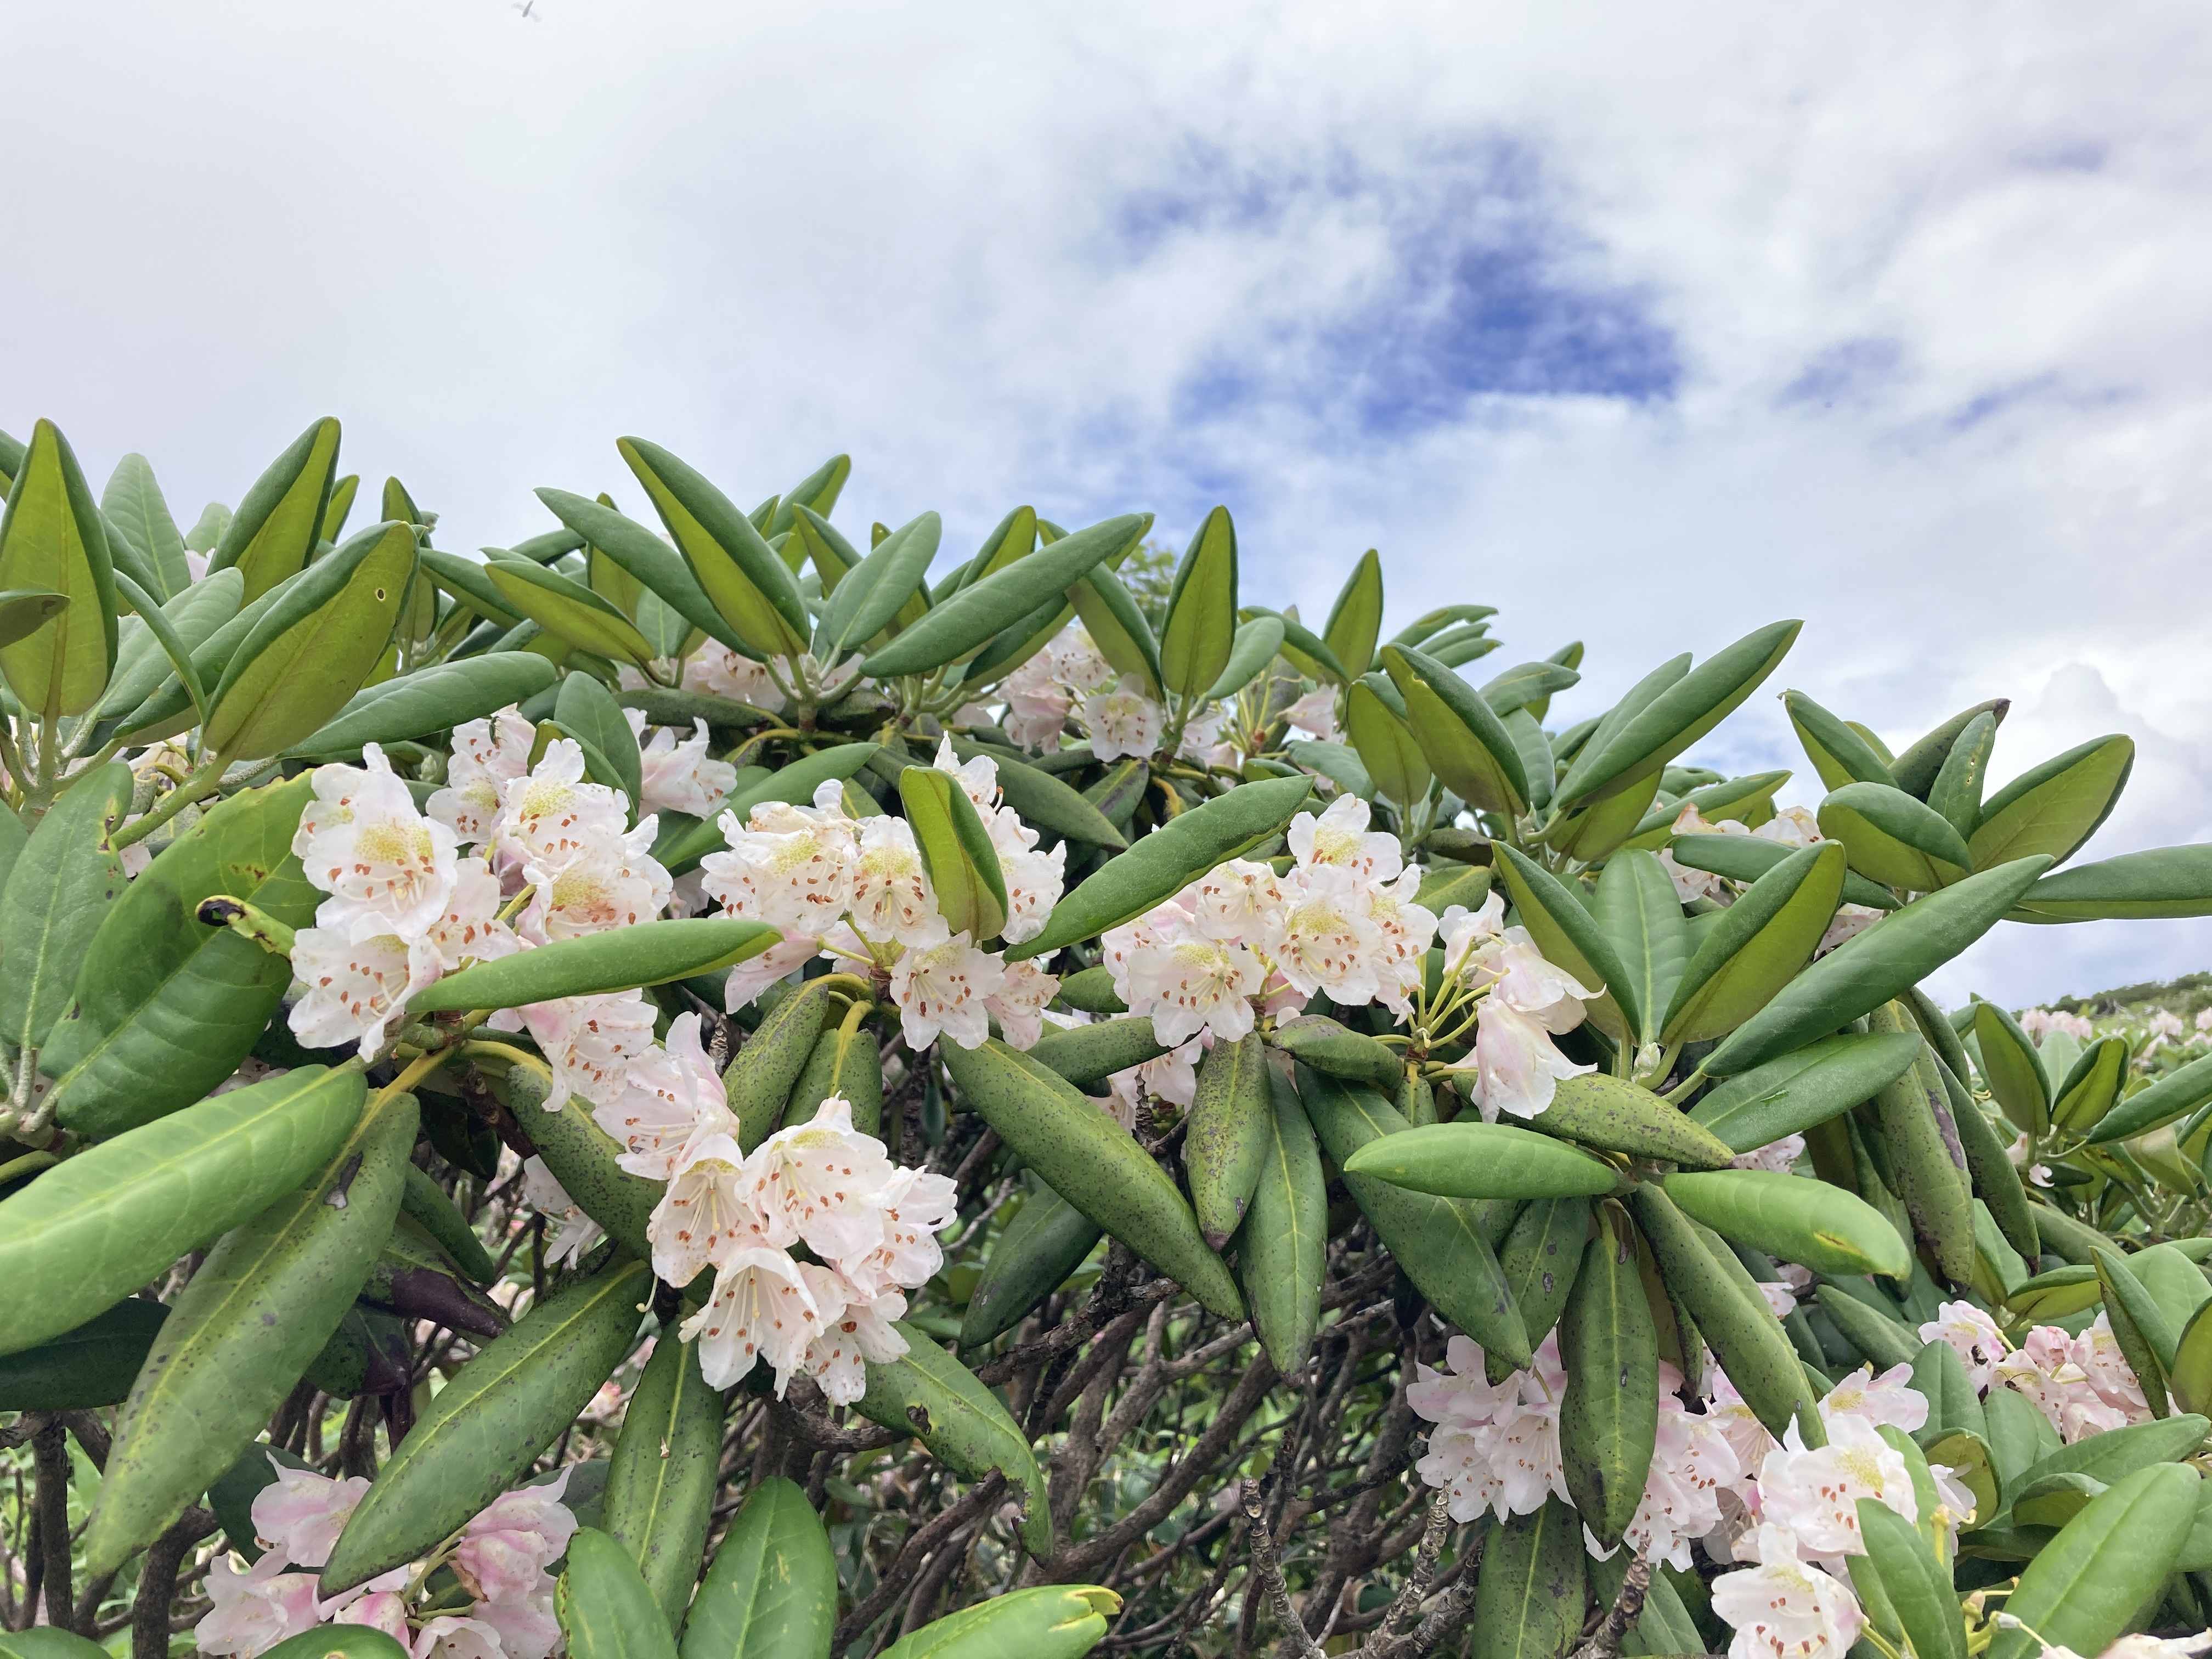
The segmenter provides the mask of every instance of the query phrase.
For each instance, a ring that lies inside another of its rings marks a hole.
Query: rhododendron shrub
[[[1727,1650],[1742,1659],[2191,1653],[2212,1608],[2212,1525],[2199,1525],[2212,1382],[2209,1026],[2191,1010],[1943,1008],[1923,986],[1978,938],[2212,909],[2212,849],[2082,856],[2133,764],[2124,737],[1992,774],[2002,699],[1895,743],[1785,690],[1803,768],[1723,774],[1729,715],[1780,672],[1797,623],[1720,641],[1692,615],[1674,625],[1693,653],[1583,677],[1579,644],[1492,672],[1502,623],[1480,603],[1399,615],[1372,553],[1312,620],[1243,578],[1226,509],[1163,556],[1138,513],[1065,529],[1021,507],[967,550],[927,511],[895,527],[839,520],[844,457],[751,511],[666,450],[623,439],[623,489],[518,501],[507,545],[459,552],[396,479],[367,512],[326,420],[181,535],[143,459],[127,456],[97,500],[58,429],[0,447],[0,1650],[485,1659],[1104,1651],[1559,1656]]]

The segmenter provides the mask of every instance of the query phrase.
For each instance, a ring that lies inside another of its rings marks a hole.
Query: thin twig
[[[1246,1522],[1247,1542],[1254,1574],[1267,1597],[1271,1610],[1285,1633],[1285,1647],[1304,1659],[1325,1659],[1322,1650],[1308,1633],[1289,1595],[1266,1516],[1266,1504],[1261,1482],[1247,1478],[1240,1484],[1240,1505]]]

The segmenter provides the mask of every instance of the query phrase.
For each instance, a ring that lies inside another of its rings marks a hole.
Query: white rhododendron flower
[[[943,1034],[964,1048],[978,1048],[989,1037],[987,1000],[1001,991],[1006,970],[998,957],[975,947],[964,932],[938,944],[908,950],[899,959],[890,980],[890,994],[899,1009],[906,1042],[914,1048],[921,1049]]]
[[[513,704],[486,719],[465,722],[454,729],[446,786],[432,794],[426,805],[428,816],[450,828],[461,845],[488,843],[495,834],[507,784],[526,775],[536,729]]]
[[[1757,1530],[1757,1566],[1721,1575],[1711,1585],[1713,1613],[1735,1628],[1729,1659],[1841,1659],[1857,1639],[1864,1622],[1856,1598],[1843,1582],[1800,1559],[1795,1538],[1784,1527],[1763,1523]]]
[[[219,1557],[210,1565],[204,1583],[213,1608],[194,1626],[194,1638],[201,1652],[216,1655],[256,1655],[290,1637],[312,1630],[318,1622],[317,1579],[313,1572],[286,1572],[287,1559],[282,1550],[270,1550],[248,1568],[234,1565],[237,1556]]]
[[[1879,1501],[1911,1523],[1920,1517],[1906,1462],[1863,1417],[1839,1412],[1827,1420],[1828,1445],[1807,1449],[1795,1422],[1789,1425],[1781,1446],[1767,1454],[1757,1474],[1762,1518],[1792,1532],[1805,1554],[1816,1559],[1863,1553],[1856,1505],[1863,1498]]]
[[[629,1062],[650,1048],[655,1020],[654,1010],[638,990],[562,999],[527,1006],[516,1012],[544,1056],[552,1072],[552,1086],[543,1104],[545,1110],[558,1111],[574,1093],[594,1107],[614,1104],[622,1099]]]
[[[495,838],[501,860],[555,872],[611,841],[619,843],[628,830],[629,805],[618,790],[585,781],[586,769],[580,748],[572,739],[554,740],[529,775],[506,782]]]
[[[1958,1353],[1975,1389],[1984,1392],[1996,1381],[1997,1363],[2009,1350],[1993,1319],[1985,1312],[1964,1301],[1940,1304],[1937,1320],[1922,1324],[1917,1330],[1922,1342],[1944,1340]]]
[[[674,1174],[678,1158],[697,1133],[736,1135],[738,1125],[727,1108],[726,1087],[702,1047],[699,1015],[687,1012],[672,1020],[665,1044],[645,1051],[624,1069],[622,1093],[611,1103],[593,1106],[593,1119],[625,1149],[616,1160],[625,1171],[650,1180],[666,1181]]]
[[[520,921],[519,930],[535,944],[604,932],[655,918],[669,901],[672,883],[669,872],[649,855],[659,827],[655,819],[648,817],[625,835],[595,835],[558,863],[526,860],[522,871],[533,892],[531,902]]]
[[[1149,758],[1156,753],[1165,733],[1167,710],[1146,695],[1142,681],[1134,674],[1124,674],[1111,690],[1096,692],[1082,700],[1078,713],[1090,737],[1093,755],[1103,763],[1126,758]]]
[[[822,1103],[811,1120],[769,1135],[751,1155],[746,1164],[747,1196],[763,1220],[763,1243],[781,1248],[802,1242],[818,1256],[830,1260],[872,1250],[883,1239],[882,1198],[895,1170],[881,1142],[853,1128],[850,1102],[834,1095]]]
[[[722,810],[734,788],[737,774],[735,767],[708,756],[709,732],[704,720],[695,720],[692,735],[679,742],[674,727],[658,727],[648,742],[645,738],[646,718],[642,711],[632,708],[623,711],[635,737],[640,741],[641,772],[640,814],[674,811],[708,819]]]
[[[371,1484],[363,1478],[333,1479],[313,1471],[287,1468],[271,1455],[267,1458],[276,1479],[256,1495],[250,1508],[255,1539],[264,1548],[281,1551],[287,1562],[318,1569],[325,1564],[340,1532]]]
[[[351,943],[339,932],[309,927],[296,933],[291,955],[293,972],[307,989],[291,1007],[288,1024],[303,1045],[313,1048],[335,1047],[352,1041],[369,1054],[382,1048],[388,1026],[409,995],[437,977],[438,947],[426,937],[412,944],[393,934]]]
[[[684,1286],[708,1267],[732,1255],[738,1249],[753,1245],[777,1246],[787,1241],[764,1237],[765,1219],[750,1200],[753,1181],[735,1136],[727,1132],[702,1126],[672,1160],[667,1190],[648,1220],[647,1233],[655,1276],[672,1285]]]
[[[782,1249],[754,1245],[732,1252],[718,1267],[713,1293],[706,1304],[679,1328],[680,1338],[697,1344],[702,1377],[711,1388],[726,1389],[735,1385],[763,1360],[775,1370],[779,1398],[817,1337],[843,1311],[841,1306],[824,1315],[797,1261]]]
[[[729,850],[708,854],[701,862],[703,889],[730,914],[759,920],[784,929],[820,937],[844,914],[854,897],[855,829],[842,810],[842,785],[829,781],[817,789],[811,808],[778,802],[757,805],[746,823],[726,812],[719,821]]]
[[[1924,1425],[1929,1413],[1928,1400],[1911,1387],[1912,1366],[1901,1363],[1875,1376],[1869,1363],[1841,1378],[1818,1405],[1824,1423],[1832,1422],[1837,1415],[1850,1415],[1877,1427],[1887,1425],[1911,1433]]]
[[[419,813],[405,783],[394,775],[379,747],[372,743],[364,748],[365,768],[333,764],[318,768],[313,775],[314,796],[303,811],[291,844],[309,881],[330,896],[317,908],[316,927],[356,942],[390,934],[411,942],[421,936],[445,913],[454,882],[455,837],[453,830]]]
[[[605,1237],[604,1231],[570,1198],[540,1157],[532,1157],[523,1163],[523,1200],[552,1224],[544,1251],[549,1263],[574,1265]]]

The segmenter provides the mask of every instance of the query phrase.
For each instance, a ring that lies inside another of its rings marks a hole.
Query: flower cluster
[[[2084,1016],[2034,1006],[2020,1015],[2019,1023],[2026,1034],[2039,1042],[2045,1035],[2055,1032],[2070,1036],[2079,1042],[2087,1042],[2095,1036],[2093,1023]]]
[[[266,1552],[249,1567],[229,1557],[212,1563],[205,1582],[213,1607],[194,1629],[201,1652],[249,1658],[291,1637],[329,1623],[368,1626],[392,1638],[416,1659],[547,1659],[562,1641],[554,1612],[551,1565],[565,1553],[577,1521],[562,1502],[570,1471],[564,1467],[553,1480],[505,1493],[466,1523],[449,1558],[455,1577],[473,1601],[467,1612],[424,1617],[406,1594],[428,1577],[421,1563],[404,1565],[327,1600],[319,1598],[317,1574],[371,1482],[284,1468],[270,1458],[276,1479],[256,1497],[251,1509],[256,1539]]]
[[[1923,1324],[1918,1331],[1923,1341],[1943,1340],[1957,1352],[1978,1394],[1999,1386],[2011,1389],[2035,1404],[2067,1444],[2111,1430],[2151,1420],[2153,1415],[2137,1378],[2127,1364],[2104,1312],[2077,1336],[2054,1326],[2036,1327],[2016,1349],[2009,1344],[1990,1316],[1970,1303],[1942,1304],[1936,1320]]]
[[[1056,750],[1072,718],[1099,761],[1153,757],[1170,733],[1168,708],[1152,696],[1139,675],[1115,672],[1081,626],[1066,629],[1001,681],[998,693],[1006,704],[1001,727],[1018,747]],[[1186,719],[1176,750],[1181,756],[1201,761],[1224,758],[1212,753],[1222,721],[1220,712],[1211,709]]]
[[[1593,1066],[1574,1064],[1558,1050],[1551,1037],[1574,1029],[1584,1018],[1583,1003],[1600,994],[1546,960],[1525,927],[1504,926],[1504,898],[1493,891],[1478,912],[1450,906],[1442,919],[1445,975],[1478,993],[1474,1054],[1477,1103],[1486,1121],[1495,1121],[1501,1112],[1525,1120],[1549,1108],[1559,1080],[1594,1071]]]
[[[678,1332],[699,1343],[702,1374],[712,1387],[730,1388],[763,1360],[775,1370],[779,1396],[799,1371],[813,1376],[835,1404],[853,1404],[866,1390],[863,1361],[887,1362],[905,1353],[908,1344],[890,1323],[906,1312],[905,1291],[924,1285],[943,1264],[936,1233],[951,1222],[957,1206],[950,1178],[893,1164],[882,1142],[854,1128],[849,1101],[832,1095],[809,1121],[781,1129],[744,1154],[722,1080],[701,1048],[698,1015],[684,1014],[672,1023],[665,1042],[629,1066],[619,1100],[594,1109],[594,1119],[623,1147],[617,1160],[629,1173],[667,1183],[647,1224],[655,1275],[680,1288],[711,1267],[716,1275],[711,1298]],[[567,1200],[556,1184],[540,1188],[537,1201],[556,1215]],[[791,1254],[802,1245],[811,1260]]]
[[[911,827],[902,817],[848,813],[844,786],[831,781],[818,788],[811,806],[769,802],[753,807],[748,823],[726,812],[719,821],[729,850],[708,854],[701,863],[704,890],[731,915],[762,921],[782,930],[781,942],[732,971],[727,982],[727,1006],[734,1011],[819,954],[886,982],[909,1045],[919,1050],[943,1034],[966,1048],[981,1046],[995,1016],[1008,1042],[1027,1048],[1041,1032],[1040,1012],[1057,991],[1057,979],[1033,962],[1008,963],[964,932],[951,933],[938,903]],[[940,745],[935,765],[957,780],[977,811],[998,857],[1009,902],[1002,938],[1013,944],[1039,933],[1062,890],[1066,848],[1038,850],[1039,834],[1000,802],[996,763],[981,756],[960,764],[947,741]]]

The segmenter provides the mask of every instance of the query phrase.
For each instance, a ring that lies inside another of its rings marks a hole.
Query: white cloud
[[[1467,596],[1497,603],[1514,649],[1589,641],[1586,713],[1662,657],[1794,614],[1809,627],[1778,678],[1901,740],[1983,696],[2011,695],[1999,776],[2100,730],[2129,730],[2143,746],[2134,784],[2096,851],[2212,835],[2212,688],[2198,601],[2208,528],[2208,161],[2201,105],[2212,26],[2176,7],[1844,8],[1236,5],[752,9],[536,0],[537,21],[498,2],[161,6],[143,1],[11,19],[9,331],[0,425],[58,418],[97,474],[128,447],[151,454],[182,515],[238,495],[309,417],[341,414],[350,465],[404,476],[458,544],[510,541],[544,525],[528,489],[623,487],[612,437],[641,431],[699,464],[749,504],[842,447],[857,457],[844,518],[944,511],[957,552],[1020,499],[1061,518],[1151,506],[1177,537],[1217,498],[1237,512],[1254,591],[1322,609],[1354,553],[1382,548],[1396,611]],[[2009,1000],[2203,963],[2202,929],[2005,929],[1960,969]],[[1762,695],[1712,748],[1728,760],[1796,759],[1778,707]]]

